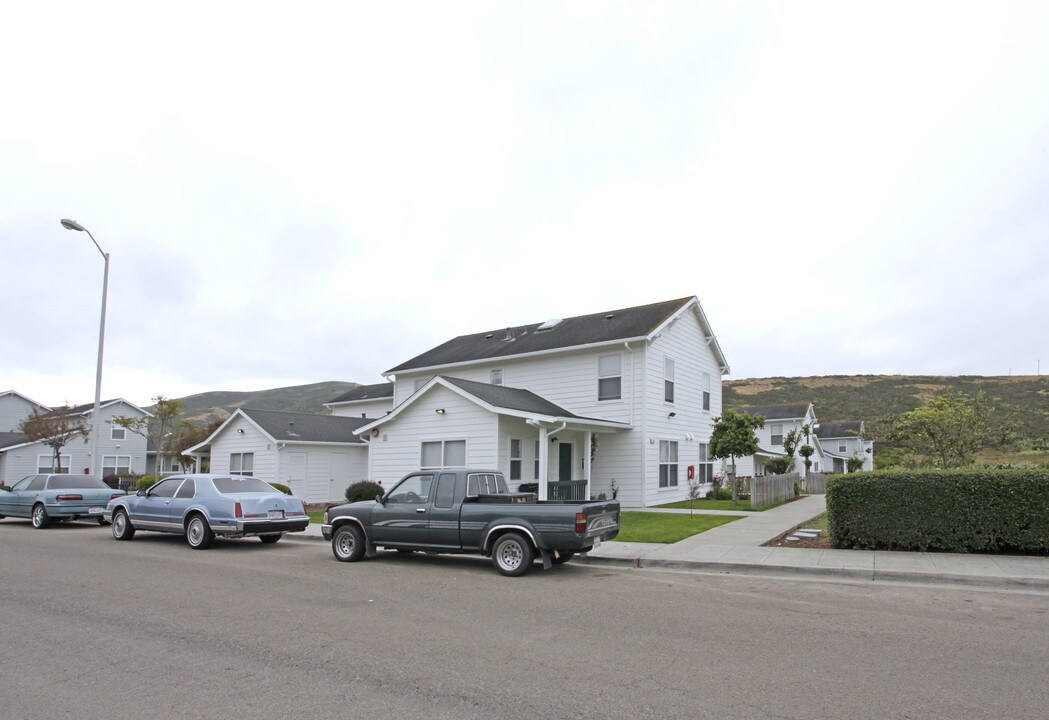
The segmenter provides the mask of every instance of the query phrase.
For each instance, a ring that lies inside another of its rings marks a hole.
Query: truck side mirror
[[[385,506],[385,496],[381,493],[376,495],[375,501]]]

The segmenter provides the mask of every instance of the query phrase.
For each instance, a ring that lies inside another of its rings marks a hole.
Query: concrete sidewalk
[[[746,574],[954,584],[1003,588],[1049,590],[1049,558],[1027,556],[813,549],[786,547],[767,547],[763,544],[825,512],[825,495],[811,495],[764,512],[696,511],[696,514],[739,514],[745,517],[672,544],[608,542],[577,561],[589,564],[718,573],[741,573]],[[323,541],[319,524],[311,524],[304,533],[286,536],[291,539]],[[685,513],[689,510],[648,510],[658,512]]]

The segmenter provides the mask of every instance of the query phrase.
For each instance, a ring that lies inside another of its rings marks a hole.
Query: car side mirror
[[[136,496],[143,497],[147,496],[146,495],[146,490],[139,490],[136,492]]]

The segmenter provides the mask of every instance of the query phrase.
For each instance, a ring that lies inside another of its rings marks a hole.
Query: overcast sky
[[[751,3],[292,3],[186,2],[162,7],[138,2],[39,2],[8,7],[0,47],[0,230],[3,318],[0,384],[49,405],[93,401],[103,260],[87,235],[62,229],[63,216],[84,224],[111,258],[102,394],[136,403],[217,389],[250,390],[330,380],[380,383],[382,372],[456,335],[698,295],[736,378],[836,374],[1035,374],[1049,356],[1049,2]]]

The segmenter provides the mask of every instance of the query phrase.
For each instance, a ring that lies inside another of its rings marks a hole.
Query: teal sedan
[[[46,528],[55,520],[69,520],[92,519],[104,525],[103,512],[109,500],[126,495],[124,491],[111,488],[96,477],[70,474],[39,474],[25,477],[12,486],[0,488],[0,517],[29,518],[34,528]]]

